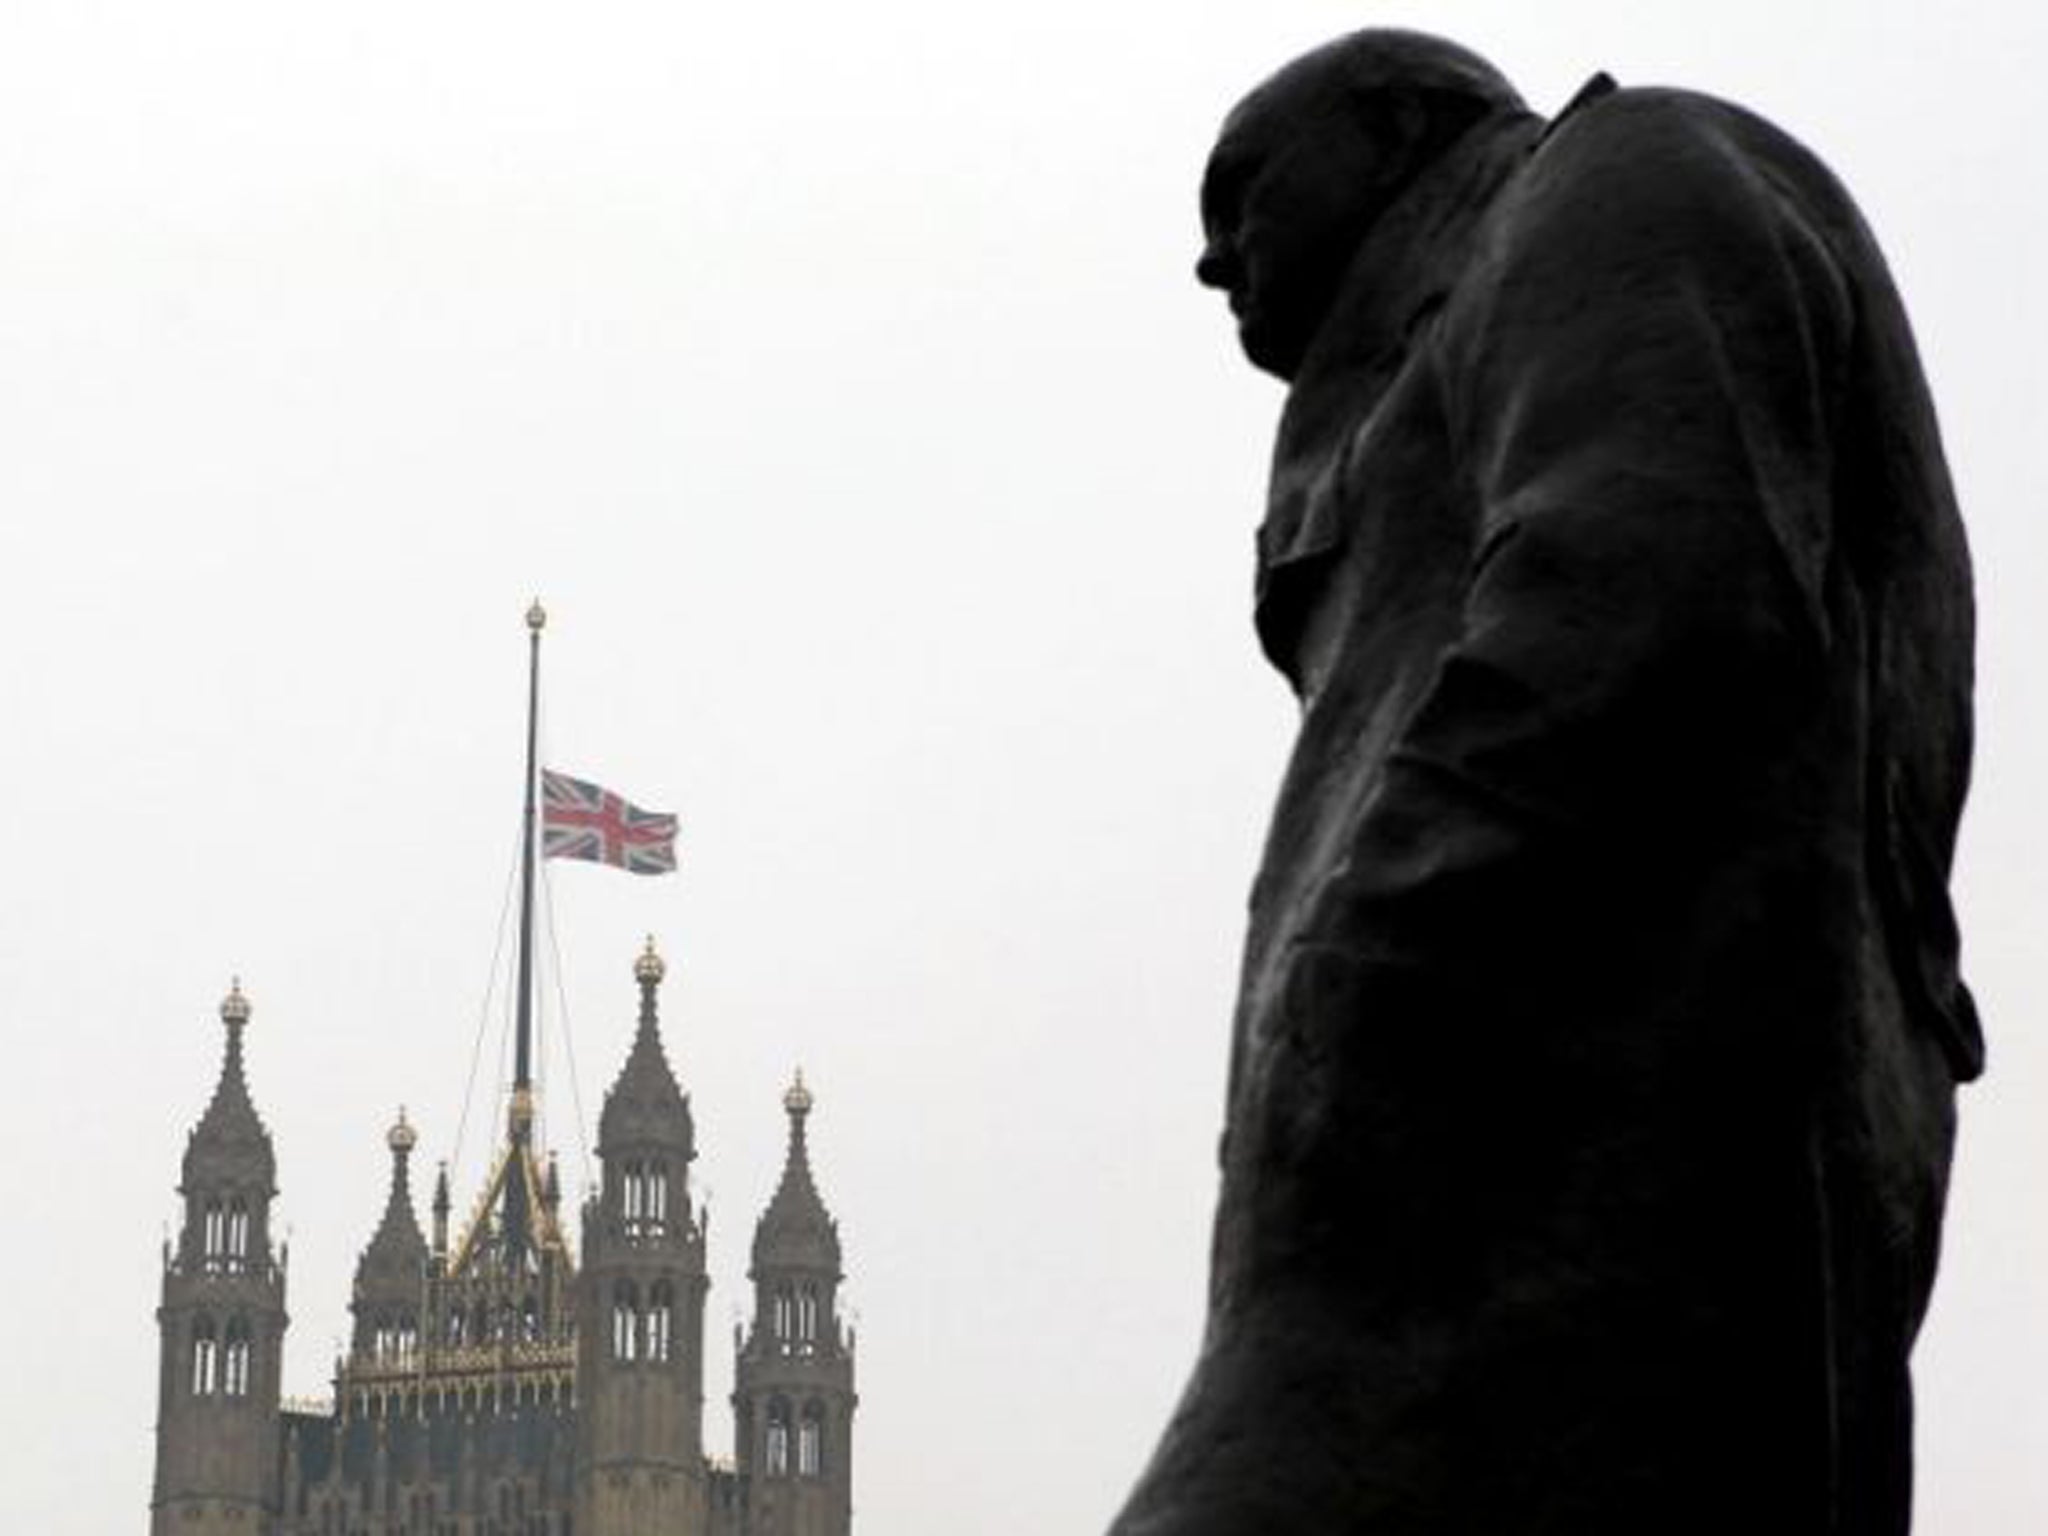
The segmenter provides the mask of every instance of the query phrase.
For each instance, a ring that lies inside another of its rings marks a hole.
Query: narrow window
[[[666,1164],[654,1164],[649,1174],[649,1217],[657,1226],[664,1225],[667,1219],[668,1178]]]
[[[639,1335],[639,1323],[637,1290],[631,1283],[622,1281],[615,1288],[613,1315],[613,1353],[615,1360],[632,1361],[638,1357]]]
[[[236,1196],[231,1200],[228,1211],[226,1234],[226,1249],[232,1268],[240,1269],[249,1254],[249,1216],[246,1201],[242,1196]]]
[[[817,1338],[818,1300],[815,1286],[807,1283],[803,1288],[799,1298],[798,1313],[798,1332],[800,1339],[808,1344]]]
[[[210,1269],[225,1253],[225,1220],[221,1203],[218,1198],[208,1198],[204,1204],[202,1226],[202,1256]]]
[[[791,1336],[793,1321],[793,1300],[790,1290],[785,1286],[775,1292],[773,1300],[773,1327],[775,1336],[778,1340],[787,1341]]]
[[[250,1342],[247,1322],[239,1317],[230,1321],[226,1329],[222,1376],[224,1394],[231,1397],[247,1396],[249,1388]]]
[[[629,1224],[637,1224],[645,1214],[644,1209],[645,1192],[642,1165],[635,1161],[626,1164],[624,1178],[624,1214]]]
[[[652,1287],[647,1323],[647,1356],[651,1361],[666,1362],[670,1357],[674,1306],[672,1285],[666,1281],[660,1281]]]
[[[194,1395],[209,1395],[217,1389],[218,1351],[216,1329],[210,1318],[201,1317],[193,1324],[192,1389]]]
[[[798,1473],[805,1477],[818,1477],[822,1472],[823,1407],[817,1401],[806,1403],[799,1429],[798,1448]]]
[[[771,1402],[768,1411],[766,1438],[766,1460],[767,1474],[772,1477],[788,1476],[789,1470],[790,1432],[790,1408],[785,1400],[778,1398]]]

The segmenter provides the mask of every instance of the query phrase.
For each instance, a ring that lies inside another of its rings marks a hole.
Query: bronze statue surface
[[[1207,1334],[1192,1380],[1113,1536],[1705,1536],[1906,1532],[1910,1518],[1910,1348],[1933,1283],[1957,1084],[1983,1062],[1946,887],[1969,764],[1972,618],[1967,550],[1909,326],[1875,243],[1846,191],[1809,151],[1743,109],[1695,93],[1594,83],[1546,123],[1481,59],[1434,38],[1376,30],[1344,39],[1284,69],[1231,114],[1204,179],[1202,280],[1227,292],[1250,359],[1290,382],[1258,550],[1257,634],[1301,699],[1301,724],[1254,889],[1233,1042]]]

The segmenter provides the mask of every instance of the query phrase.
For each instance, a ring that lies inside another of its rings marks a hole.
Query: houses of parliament
[[[523,1052],[493,1170],[466,1226],[453,1229],[446,1168],[436,1177],[426,1233],[415,1214],[409,1162],[417,1137],[402,1115],[390,1132],[389,1198],[354,1273],[349,1347],[337,1364],[332,1405],[313,1411],[286,1404],[281,1393],[287,1274],[270,1226],[278,1175],[270,1137],[252,1101],[243,1060],[251,1006],[237,985],[220,1007],[226,1042],[218,1084],[182,1156],[180,1231],[165,1247],[160,1308],[160,1383],[151,1536],[846,1536],[850,1528],[854,1339],[840,1317],[841,1241],[814,1180],[805,1134],[813,1099],[799,1076],[786,1095],[787,1162],[752,1237],[752,1322],[736,1332],[731,1459],[707,1455],[703,1405],[706,1228],[686,1178],[696,1150],[691,1109],[664,1052],[657,1009],[664,964],[651,943],[637,959],[638,1030],[600,1114],[598,1191],[583,1205],[573,1254],[554,1160],[539,1148]]]

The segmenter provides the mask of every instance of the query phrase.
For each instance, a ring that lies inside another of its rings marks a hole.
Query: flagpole
[[[521,897],[516,1016],[516,1054],[511,1126],[514,1141],[525,1142],[532,1123],[531,1062],[532,1013],[532,958],[535,862],[535,802],[538,682],[541,634],[546,622],[546,613],[536,599],[525,616],[530,638],[528,718],[527,722],[522,833]]]

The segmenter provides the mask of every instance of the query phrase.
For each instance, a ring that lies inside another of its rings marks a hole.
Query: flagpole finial
[[[246,1025],[251,1015],[251,1005],[243,993],[238,976],[232,979],[230,991],[220,1006],[220,1015],[224,1023],[236,1028]]]
[[[546,626],[547,618],[545,610],[537,598],[532,603],[526,613],[526,623],[530,631],[537,635]]]

